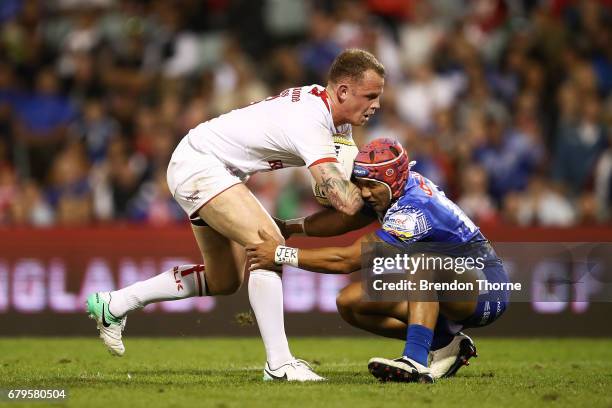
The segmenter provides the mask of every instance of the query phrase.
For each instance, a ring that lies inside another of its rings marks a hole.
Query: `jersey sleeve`
[[[431,223],[423,210],[409,205],[399,207],[390,209],[384,217],[381,228],[376,231],[377,236],[385,242],[392,244],[410,243],[422,240],[428,236],[431,232]]]
[[[309,167],[324,162],[337,162],[335,147],[333,140],[333,136],[325,122],[326,120],[324,113],[317,109],[310,108],[303,111],[304,115],[297,118],[289,136],[296,152],[294,153],[304,160],[306,166]]]

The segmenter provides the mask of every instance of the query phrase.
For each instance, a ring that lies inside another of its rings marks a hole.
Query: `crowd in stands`
[[[408,150],[415,169],[435,182],[478,223],[530,226],[567,226],[611,223],[612,208],[612,0],[175,0],[4,0],[0,2],[0,226],[74,226],[121,222],[161,225],[184,222],[187,218],[172,198],[166,184],[166,168],[173,149],[190,128],[217,115],[279,93],[282,89],[314,83],[325,84],[330,61],[343,49],[354,46],[372,51],[386,67],[386,85],[381,109],[364,129],[353,129],[358,146],[377,136],[397,138]],[[252,176],[248,186],[274,216],[291,218],[315,212],[319,208],[312,196],[310,177],[305,169],[289,169]]]

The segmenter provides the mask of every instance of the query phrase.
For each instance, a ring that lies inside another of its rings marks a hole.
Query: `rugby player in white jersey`
[[[181,265],[154,277],[116,291],[94,293],[87,298],[87,312],[96,320],[100,335],[111,354],[121,356],[126,352],[121,337],[127,314],[150,303],[199,296],[227,295],[236,292],[243,282],[245,270],[245,246],[261,242],[257,230],[262,230],[284,243],[278,226],[243,182],[252,173],[275,170],[286,167],[306,166],[334,208],[348,215],[357,213],[363,204],[359,190],[353,185],[336,160],[333,135],[342,134],[351,139],[351,126],[363,126],[379,107],[384,84],[384,68],[371,53],[356,49],[349,49],[341,53],[334,61],[330,69],[327,87],[313,85],[289,89],[265,100],[220,116],[197,126],[183,138],[172,155],[167,174],[168,185],[174,197],[190,218],[194,235],[203,258],[203,265]],[[274,271],[261,269],[251,271],[248,286],[249,297],[264,343],[267,359],[264,369],[264,380],[312,381],[323,380],[302,360],[296,359],[290,352],[284,328],[282,283],[280,274]]]

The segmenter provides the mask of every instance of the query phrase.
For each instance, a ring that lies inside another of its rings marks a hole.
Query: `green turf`
[[[138,339],[129,337],[126,341],[127,353],[123,358],[112,358],[97,339],[0,338],[0,388],[67,388],[70,395],[66,406],[115,408],[120,407],[235,407],[316,406],[352,408],[360,406],[373,407],[500,407],[504,406],[533,407],[612,407],[612,340],[565,339],[561,340],[487,339],[477,340],[480,357],[472,360],[472,365],[461,370],[456,378],[438,381],[435,385],[407,384],[379,384],[366,370],[367,359],[374,356],[393,357],[402,350],[402,342],[373,337],[355,338],[292,338],[293,353],[313,363],[319,373],[330,379],[322,384],[266,383],[261,381],[264,356],[261,341],[255,338],[238,339],[182,338]],[[5,406],[24,406],[24,403],[6,403]],[[36,403],[29,405],[39,407],[45,404]]]

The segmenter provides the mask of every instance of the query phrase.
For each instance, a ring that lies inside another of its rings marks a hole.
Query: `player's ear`
[[[349,89],[347,84],[341,84],[337,87],[336,91],[338,100],[342,103],[343,102],[348,98]]]

